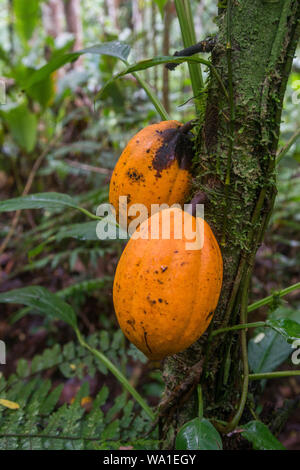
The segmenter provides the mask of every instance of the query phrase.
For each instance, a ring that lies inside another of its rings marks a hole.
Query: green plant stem
[[[175,6],[180,26],[182,37],[183,43],[185,48],[189,47],[193,45],[197,42],[196,38],[194,25],[192,13],[191,11],[190,0],[175,0]],[[193,93],[194,97],[198,97],[204,85],[201,68],[200,64],[192,64],[188,64]],[[202,101],[202,97],[195,99],[196,114],[200,114],[201,107]]]
[[[200,384],[197,386],[198,402],[198,416],[201,420],[203,417],[203,398],[201,385]]]
[[[81,207],[77,207],[78,210],[93,220],[97,220],[99,221],[103,220],[103,217],[97,216],[93,214],[89,211]],[[115,226],[118,228],[120,228],[120,225],[116,222],[118,221],[112,221],[114,220],[107,219],[107,223],[111,225]]]
[[[89,211],[88,210],[78,206],[77,209],[84,214],[93,220],[101,220],[104,218],[95,215],[93,214]]]
[[[292,136],[286,144],[278,153],[276,159],[276,164],[278,164],[285,156],[289,150],[290,148],[296,141],[300,135],[300,129],[298,129]]]
[[[162,119],[163,120],[170,120],[170,117],[163,105],[155,93],[150,87],[145,80],[140,77],[138,73],[134,72],[133,75],[144,90],[147,95]]]
[[[288,371],[284,371],[270,372],[253,374],[249,374],[249,380],[255,380],[270,379],[287,377],[292,376],[300,376],[300,370],[292,370]]]
[[[140,405],[150,418],[151,420],[155,421],[155,415],[151,409],[147,404],[142,397],[129,382],[126,378],[107,357],[99,351],[93,348],[87,343],[84,340],[81,335],[80,331],[76,327],[75,331],[79,342],[84,348],[88,350],[102,362],[107,368],[117,379],[123,386],[133,397]]]
[[[259,321],[257,322],[256,322],[241,324],[229,327],[218,329],[213,331],[211,335],[211,337],[213,337],[219,334],[226,332],[251,328],[261,327],[268,326],[265,321]]]
[[[243,378],[242,388],[240,400],[237,411],[231,421],[224,427],[222,427],[222,432],[227,433],[231,431],[236,428],[239,422],[244,410],[246,403],[248,393],[249,377],[249,370],[247,348],[247,338],[245,329],[242,329],[241,334],[241,347],[242,351],[243,373],[244,373]],[[248,290],[251,276],[251,266],[249,266],[246,272],[244,280],[241,287],[242,295],[241,301],[240,320],[241,325],[243,326],[246,324],[247,312]]]
[[[288,294],[295,290],[300,289],[300,282],[297,283],[286,288],[280,291],[274,292],[273,294],[253,303],[253,304],[249,305],[248,308],[248,313],[253,311],[263,306],[270,304],[275,299],[273,298],[283,297]]]
[[[133,72],[132,74],[144,90],[150,100],[154,106],[158,113],[162,119],[163,120],[170,120],[170,117],[167,112],[162,103],[159,99],[155,92],[151,89],[147,82],[142,78],[140,76],[137,72]],[[124,64],[128,67],[131,65],[128,62],[124,60]]]

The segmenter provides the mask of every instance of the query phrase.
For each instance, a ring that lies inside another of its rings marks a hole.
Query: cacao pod
[[[186,349],[204,333],[211,321],[218,302],[222,284],[223,266],[221,253],[218,244],[210,227],[203,219],[197,218],[177,208],[169,208],[161,211],[144,221],[130,239],[121,256],[116,271],[113,289],[113,298],[115,310],[119,324],[127,338],[151,359],[157,360]],[[203,245],[201,249],[190,249],[191,240],[185,235],[184,225],[188,222],[195,234],[201,221],[203,225]],[[162,239],[162,221],[165,216],[170,216],[170,239]],[[158,224],[159,239],[151,239],[151,231],[154,223]],[[182,224],[182,237],[177,240],[178,225]]]

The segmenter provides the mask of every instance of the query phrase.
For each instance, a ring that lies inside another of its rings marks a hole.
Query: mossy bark
[[[204,191],[208,199],[205,208],[205,217],[212,227],[221,245],[224,263],[224,277],[222,293],[211,328],[215,329],[239,322],[241,298],[247,290],[255,253],[266,229],[276,193],[276,172],[275,163],[284,94],[299,34],[300,5],[297,0],[233,0],[231,6],[231,22],[227,22],[227,6],[219,8],[218,21],[219,30],[217,44],[212,53],[212,62],[219,72],[230,96],[230,81],[233,89],[234,120],[230,120],[230,103],[212,74],[209,80],[206,111],[204,121],[199,123],[196,142],[195,180],[194,191]],[[161,405],[162,414],[160,428],[164,448],[172,449],[177,431],[183,423],[196,416],[197,405],[193,386],[201,380],[204,396],[205,416],[229,422],[236,412],[241,395],[243,368],[241,358],[240,334],[217,336],[208,349],[208,332],[187,351],[164,360],[165,393]],[[247,403],[241,421],[247,419]],[[226,46],[231,37],[231,52]],[[229,167],[230,178],[225,185]],[[230,149],[233,136],[232,155]],[[232,74],[228,73],[232,64]]]

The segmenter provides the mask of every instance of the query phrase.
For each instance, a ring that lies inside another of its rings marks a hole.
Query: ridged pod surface
[[[184,211],[178,209],[165,209],[142,223],[139,228],[140,234],[149,238],[137,238],[133,235],[122,254],[116,270],[113,289],[113,301],[119,324],[127,338],[150,358],[157,360],[186,349],[204,333],[211,321],[218,302],[222,283],[223,267],[222,258],[218,244],[209,226],[204,220],[185,213],[186,220],[182,216]],[[184,236],[184,224],[189,223],[195,234],[197,225],[201,220],[204,224],[204,240],[202,249],[192,250],[187,244],[193,240]],[[170,239],[162,239],[162,216],[170,215]],[[151,239],[152,225],[159,223],[159,239]],[[179,240],[175,237],[177,223],[182,224],[183,237]]]
[[[119,196],[127,196],[128,209],[132,204],[144,204],[147,208],[149,217],[151,213],[151,204],[159,204],[166,203],[170,206],[174,203],[183,204],[190,188],[191,176],[188,169],[192,148],[190,141],[186,135],[180,131],[182,124],[174,119],[147,126],[136,134],[129,142],[119,158],[112,175],[109,192],[109,200],[116,210],[117,220],[122,223],[119,217]],[[130,215],[127,220],[127,224],[136,217]]]

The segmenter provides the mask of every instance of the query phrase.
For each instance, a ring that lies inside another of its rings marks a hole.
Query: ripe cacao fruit
[[[203,219],[197,218],[177,208],[169,208],[161,211],[143,222],[129,241],[122,254],[116,270],[113,289],[113,298],[115,310],[119,324],[127,338],[151,359],[158,360],[186,349],[204,333],[211,321],[218,302],[222,283],[223,267],[222,258],[218,244],[210,227]],[[183,224],[189,223],[195,234],[197,225],[202,221],[203,225],[203,245],[201,249],[190,249],[190,239],[185,236]],[[162,239],[162,220],[167,214],[170,218],[170,239]],[[151,231],[154,223],[158,223],[159,231],[159,239],[151,239]],[[176,232],[178,223],[182,225],[182,238],[177,240]],[[136,238],[137,232],[144,238]]]
[[[151,215],[151,204],[166,204],[171,205],[175,203],[183,204],[190,188],[191,176],[188,169],[192,154],[192,145],[182,124],[174,120],[169,120],[148,126],[140,131],[131,139],[119,158],[111,178],[109,194],[109,200],[116,210],[116,218],[122,226],[122,220],[127,221],[127,225],[135,218],[137,214],[127,217],[127,212],[121,205],[121,213],[124,212],[124,218],[120,217],[119,202],[119,196],[127,196],[127,210],[136,203],[145,205],[148,211],[147,217]]]

